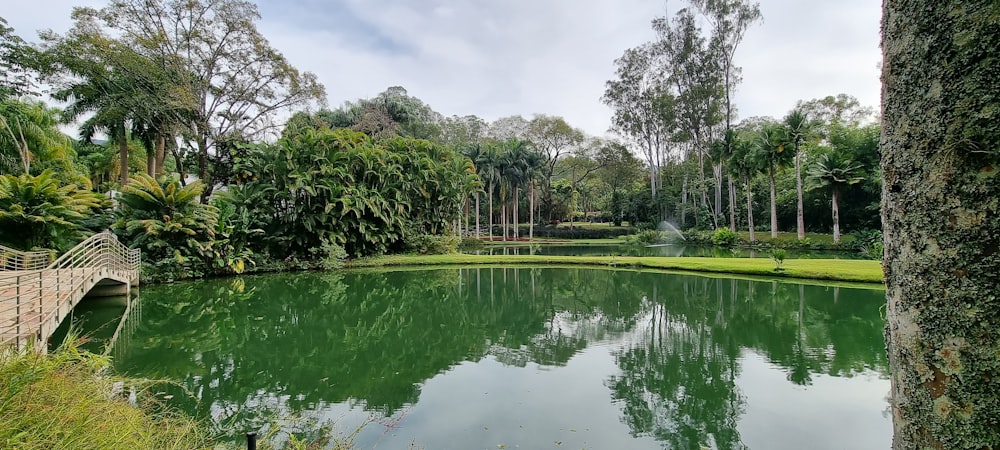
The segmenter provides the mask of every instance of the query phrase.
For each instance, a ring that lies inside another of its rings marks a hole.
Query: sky
[[[607,134],[612,111],[600,101],[606,82],[614,76],[614,61],[627,49],[654,39],[649,21],[684,5],[676,0],[257,0],[262,17],[257,29],[300,70],[313,72],[325,86],[330,107],[376,95],[390,86],[401,86],[445,116],[473,114],[490,121],[504,116],[544,114],[564,117],[569,124],[597,137]],[[739,117],[766,116],[781,118],[799,101],[844,93],[857,97],[863,105],[878,108],[880,95],[879,72],[879,26],[882,2],[870,0],[759,0],[764,20],[748,31],[735,56],[744,78],[733,97]],[[105,0],[4,0],[0,14],[24,39],[37,42],[37,30],[67,31],[71,24],[70,14],[73,6],[105,6]]]

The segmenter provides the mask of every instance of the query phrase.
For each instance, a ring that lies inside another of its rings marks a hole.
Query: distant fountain
[[[658,247],[671,245],[679,238],[683,241],[686,239],[678,228],[669,222],[663,220],[656,229],[661,233],[661,241],[656,244],[650,245],[647,247]]]
[[[676,227],[672,224],[666,221],[662,221],[658,226],[658,230],[662,232],[665,231],[669,231],[673,233],[677,236],[682,240],[686,240],[681,231]]]

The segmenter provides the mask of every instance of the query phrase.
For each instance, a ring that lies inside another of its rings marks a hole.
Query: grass
[[[450,265],[461,264],[465,265],[488,264],[496,265],[515,264],[542,265],[584,265],[644,268],[677,271],[736,274],[777,278],[791,278],[883,284],[883,276],[880,262],[865,260],[803,259],[788,259],[783,262],[783,271],[775,272],[773,260],[762,258],[731,258],[579,256],[513,255],[477,255],[449,254],[445,255],[390,255],[349,261],[345,267],[367,267],[396,266]]]
[[[78,350],[70,346],[50,354],[8,349],[0,351],[0,422],[0,448],[33,449],[184,449],[211,448],[208,435],[198,422],[175,414],[156,412],[153,404],[133,404],[120,394],[121,387],[139,384],[108,375],[109,359]]]
[[[779,232],[777,238],[772,238],[770,231],[758,231],[754,234],[758,242],[773,242],[798,243],[797,232]],[[833,235],[825,233],[806,233],[806,237],[811,243],[829,246],[835,245],[833,241]],[[841,236],[840,245],[848,244],[853,241],[854,236],[850,234],[845,234]],[[741,239],[745,241],[749,241],[749,231],[740,231],[738,233]]]

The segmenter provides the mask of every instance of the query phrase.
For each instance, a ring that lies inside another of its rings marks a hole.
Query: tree
[[[812,137],[815,127],[815,122],[810,121],[807,115],[799,109],[795,109],[784,118],[784,124],[787,128],[789,142],[791,143],[794,156],[797,198],[797,218],[796,220],[797,236],[800,240],[805,238],[804,210],[803,201],[803,188],[801,172],[801,160],[804,142]]]
[[[674,110],[674,96],[664,88],[665,81],[655,65],[654,46],[648,44],[635,48],[629,49],[615,62],[618,79],[607,82],[602,101],[613,109],[611,130],[639,145],[649,167],[651,195],[655,198],[657,187],[657,173],[664,160],[664,153],[672,132],[676,126]]]
[[[72,146],[70,139],[59,131],[58,126],[59,111],[40,102],[27,102],[14,99],[2,99],[0,103],[0,174],[20,174],[39,173],[38,164],[60,169],[61,175],[68,175],[74,172],[71,162]],[[36,163],[36,170],[32,171],[32,163]]]
[[[833,153],[826,153],[821,155],[809,171],[809,177],[812,185],[810,189],[829,187],[831,191],[832,199],[833,236],[835,244],[840,242],[839,201],[842,189],[850,185],[857,184],[865,178],[860,175],[861,166],[856,162]]]
[[[563,118],[543,115],[536,115],[528,124],[526,138],[545,159],[541,173],[542,181],[542,200],[547,212],[547,220],[552,221],[552,212],[553,200],[551,188],[556,164],[560,158],[584,142],[583,132],[570,126]]]
[[[766,168],[770,184],[770,205],[771,227],[771,237],[776,239],[778,232],[775,181],[775,172],[777,168],[786,165],[791,153],[785,151],[789,144],[788,129],[781,123],[766,123],[759,132],[758,141],[760,156],[767,162],[763,165]]]
[[[38,56],[32,47],[21,38],[14,34],[14,29],[7,26],[7,21],[0,16],[0,100],[11,98],[19,98],[33,93],[36,86],[35,71],[38,64]]]
[[[163,67],[165,72],[181,75],[172,86],[193,102],[191,112],[180,119],[186,135],[198,152],[198,176],[207,181],[202,200],[210,196],[216,181],[209,165],[212,160],[218,165],[231,165],[224,149],[217,148],[221,142],[247,140],[263,137],[277,128],[276,113],[292,107],[324,102],[325,94],[323,87],[310,72],[300,73],[260,34],[254,23],[261,18],[255,4],[245,0],[203,0],[181,1],[153,0],[112,0],[109,6],[98,11],[78,9],[76,13],[94,16],[135,50]]]
[[[995,84],[999,66],[995,50],[1000,44],[1000,28],[995,1],[918,1],[886,0],[882,25],[883,47],[882,133],[883,211],[887,297],[887,348],[892,374],[891,402],[895,449],[951,448],[956,449],[1000,448],[1000,378],[998,293],[1000,289],[1000,202],[998,106],[1000,94]]]

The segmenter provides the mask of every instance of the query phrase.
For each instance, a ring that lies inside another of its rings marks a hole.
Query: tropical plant
[[[832,202],[833,234],[835,244],[840,242],[839,201],[841,190],[848,186],[861,182],[864,178],[861,173],[861,165],[853,160],[841,157],[834,153],[825,153],[820,156],[808,172],[810,185],[809,189],[824,188],[829,188],[831,192]]]
[[[124,186],[118,200],[120,206],[115,227],[116,231],[129,245],[141,248],[144,262],[151,265],[159,272],[179,277],[204,275],[215,266],[216,248],[216,230],[220,213],[216,207],[199,203],[199,196],[205,186],[198,180],[183,187],[177,178],[163,177],[158,181],[145,174],[135,174],[128,185]]]
[[[758,138],[759,153],[765,162],[764,166],[770,182],[770,199],[771,237],[776,238],[778,234],[777,209],[775,182],[775,174],[777,169],[786,165],[792,155],[791,151],[785,150],[790,147],[788,131],[784,125],[779,123],[768,123],[759,131]]]
[[[17,175],[0,175],[0,244],[22,250],[41,248],[65,250],[84,238],[87,232],[82,225],[92,211],[99,208],[103,202],[101,196],[74,184],[61,184],[53,171],[47,170],[36,176],[28,174]]]
[[[713,244],[719,246],[732,247],[739,241],[739,234],[727,227],[722,227],[717,229],[716,229],[711,238]]]
[[[805,238],[804,210],[803,199],[803,187],[801,171],[801,163],[803,150],[802,146],[808,140],[812,138],[817,127],[817,123],[808,119],[808,115],[799,108],[796,108],[785,117],[784,122],[788,133],[787,138],[791,145],[794,156],[794,162],[796,182],[797,202],[796,227],[797,231],[797,236],[800,240]]]
[[[12,174],[19,173],[38,173],[47,168],[57,169],[62,175],[69,175],[75,172],[71,162],[73,152],[71,140],[58,129],[59,111],[40,102],[27,102],[14,99],[0,100],[0,173]],[[31,170],[34,163],[36,170]]]

